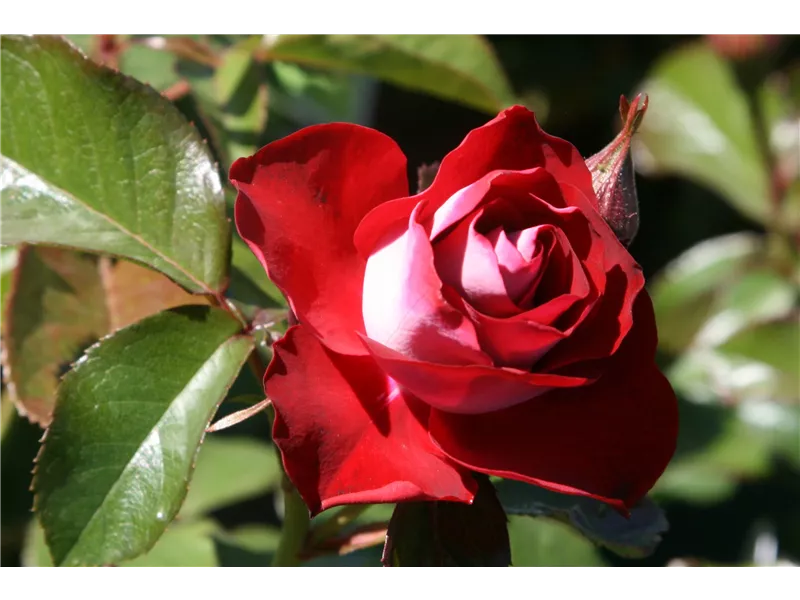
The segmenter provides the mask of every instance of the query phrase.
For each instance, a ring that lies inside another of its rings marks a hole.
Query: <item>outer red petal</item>
[[[511,368],[500,368],[483,365],[451,365],[419,361],[407,357],[371,339],[363,337],[364,343],[381,369],[412,394],[426,403],[441,410],[467,414],[478,414],[506,408],[547,392],[552,388],[585,386],[587,379],[581,376],[533,373]]]
[[[365,262],[354,250],[353,235],[362,217],[379,204],[408,194],[405,157],[392,139],[374,130],[351,124],[335,123],[310,127],[266,146],[253,156],[237,160],[230,169],[230,179],[239,191],[235,209],[236,224],[241,235],[264,266],[269,276],[284,293],[300,321],[308,325],[330,347],[340,352],[362,354],[364,350],[355,333],[364,331],[361,313],[361,291]]]
[[[630,507],[649,490],[664,470],[674,451],[677,434],[677,402],[669,383],[652,362],[655,345],[655,325],[649,298],[643,293],[636,302],[637,323],[614,359],[613,369],[594,384],[583,387],[557,390],[505,410],[481,415],[463,415],[432,410],[429,423],[431,435],[451,458],[475,471],[528,482],[559,492],[593,497],[623,510]]]
[[[369,357],[338,354],[324,347],[303,324],[291,328],[274,347],[275,355],[265,375],[265,388],[276,410],[273,438],[281,451],[285,470],[313,514],[337,505],[359,503],[383,503],[419,500],[442,500],[471,502],[476,491],[476,483],[468,472],[447,459],[432,442],[427,431],[428,406],[412,398],[406,398]]]
[[[538,124],[532,112],[522,106],[514,106],[503,111],[492,121],[470,132],[459,146],[447,155],[443,160],[432,185],[422,193],[413,198],[403,198],[388,203],[368,215],[357,236],[357,244],[360,251],[369,253],[377,242],[381,232],[389,228],[397,220],[407,219],[416,204],[425,199],[429,213],[423,215],[422,219],[429,217],[453,194],[496,170],[526,170],[541,166],[561,183],[571,184],[581,190],[588,198],[595,199],[590,172],[577,149],[569,142],[545,133]]]

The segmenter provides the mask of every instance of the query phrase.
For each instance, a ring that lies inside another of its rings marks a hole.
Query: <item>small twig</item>
[[[211,433],[223,430],[233,426],[246,420],[269,407],[271,404],[270,398],[266,398],[260,402],[250,407],[238,411],[220,419],[206,429],[206,433]]]

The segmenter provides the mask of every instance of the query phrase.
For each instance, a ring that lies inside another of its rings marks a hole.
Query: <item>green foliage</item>
[[[739,86],[734,68],[705,44],[695,43],[667,55],[656,64],[646,79],[639,87],[650,96],[650,107],[636,139],[635,152],[638,166],[648,172],[681,175],[708,186],[748,216],[763,223],[772,221],[778,227],[795,228],[800,224],[800,214],[793,207],[775,221],[769,170],[759,144],[757,128],[746,91]],[[775,115],[782,102],[766,98],[771,107],[769,128],[785,126],[781,121],[789,114]],[[767,88],[761,95],[768,96],[775,92]]]
[[[339,69],[373,76],[401,86],[423,91],[491,113],[496,112],[514,103],[512,91],[491,48],[479,36],[459,35],[281,35],[267,44],[266,53],[271,60],[296,63],[317,68]]]
[[[5,37],[2,46],[2,162],[5,177],[2,189],[2,242],[52,244],[126,257],[152,266],[194,292],[218,292],[226,281],[230,227],[225,215],[222,189],[211,155],[196,131],[164,97],[137,81],[94,64],[58,37]]]
[[[49,548],[57,565],[110,565],[149,550],[173,518],[184,499],[194,460],[206,426],[253,346],[250,338],[238,335],[240,324],[220,310],[194,306],[165,311],[120,331],[93,346],[65,378],[59,390],[52,423],[39,456],[33,485],[36,495],[36,510],[45,530]]]

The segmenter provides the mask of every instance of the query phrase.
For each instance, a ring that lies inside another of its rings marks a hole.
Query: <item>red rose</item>
[[[471,501],[476,490],[473,471],[529,482],[555,491],[594,497],[624,510],[645,494],[659,477],[673,453],[678,426],[673,390],[654,364],[656,326],[640,268],[600,216],[589,170],[573,145],[542,132],[530,111],[515,106],[469,134],[443,161],[431,187],[409,198],[405,158],[393,140],[376,131],[347,123],[311,126],[234,163],[229,176],[238,190],[235,214],[238,230],[288,300],[299,321],[275,346],[275,356],[265,375],[265,388],[276,409],[273,437],[282,454],[286,471],[313,513],[339,504],[428,500]]]

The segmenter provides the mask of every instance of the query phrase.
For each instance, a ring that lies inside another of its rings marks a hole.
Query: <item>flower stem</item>
[[[281,470],[283,471],[281,487],[284,501],[284,517],[280,540],[270,566],[298,566],[301,561],[301,555],[306,545],[310,527],[310,519],[309,512],[302,498],[287,476],[281,463]],[[263,381],[266,368],[271,358],[271,349],[256,338],[256,347],[248,359],[248,364],[259,383]],[[229,312],[242,323],[243,328],[252,334],[253,330],[252,326],[234,303],[221,295],[208,295],[213,304]],[[269,421],[270,431],[272,431],[274,420],[274,410],[270,403],[265,405]],[[291,324],[293,316],[290,311],[289,320]]]
[[[300,555],[305,546],[310,524],[309,512],[304,502],[297,491],[285,475],[282,484],[284,502],[284,520],[279,543],[273,558],[271,566],[275,567],[284,566],[298,566],[300,562]]]

